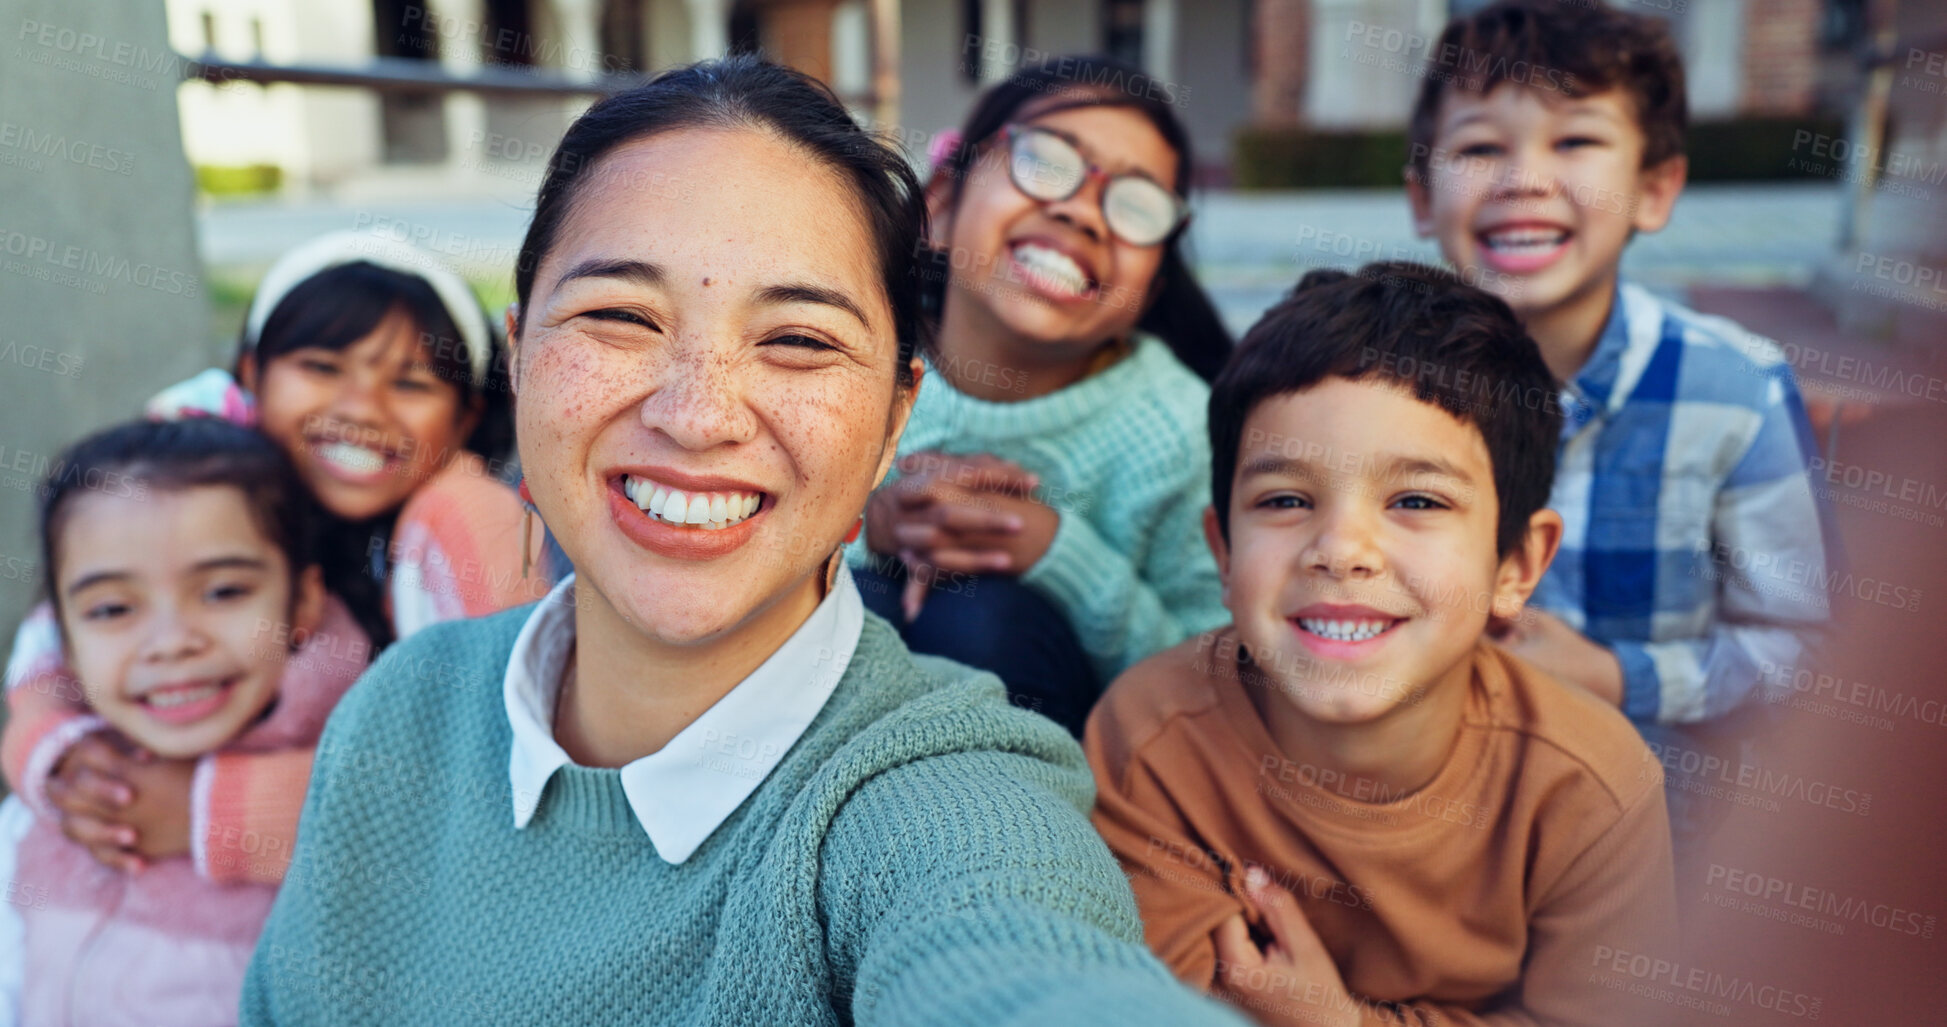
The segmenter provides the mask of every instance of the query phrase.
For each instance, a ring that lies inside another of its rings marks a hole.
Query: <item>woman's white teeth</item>
[[[688,493],[631,476],[623,476],[624,493],[641,509],[656,519],[675,524],[692,525],[708,530],[718,530],[739,523],[754,513],[761,503],[761,493],[735,492]]]
[[[1085,293],[1089,287],[1087,275],[1073,259],[1057,250],[1030,243],[1024,243],[1015,247],[1012,253],[1015,262],[1041,283],[1077,295]]]
[[[1568,232],[1562,229],[1528,228],[1515,228],[1488,232],[1484,237],[1485,245],[1498,252],[1525,253],[1552,249],[1566,240]]]
[[[354,473],[375,473],[384,469],[387,456],[382,452],[365,446],[339,441],[322,444],[316,448],[317,454],[323,459]]]
[[[1300,618],[1299,623],[1306,631],[1324,638],[1343,641],[1362,641],[1375,637],[1390,628],[1394,622],[1389,620],[1332,620],[1312,618]]]

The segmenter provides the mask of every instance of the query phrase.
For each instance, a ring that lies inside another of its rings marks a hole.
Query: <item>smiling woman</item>
[[[470,1013],[518,1022],[821,1023],[1222,1020],[1225,1014],[1178,987],[1144,949],[1129,886],[1083,816],[1093,794],[1079,748],[1054,724],[1008,705],[994,677],[907,652],[892,627],[866,611],[838,552],[889,464],[917,391],[926,330],[911,262],[926,227],[920,188],[900,156],[866,136],[822,85],[752,58],[696,64],[598,104],[572,126],[550,164],[517,271],[518,306],[508,314],[519,444],[533,502],[578,570],[538,606],[423,631],[389,651],[333,717],[312,779],[297,863],[253,961],[243,1003],[244,1021],[424,1022]]]

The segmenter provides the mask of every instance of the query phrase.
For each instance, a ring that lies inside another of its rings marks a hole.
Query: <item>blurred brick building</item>
[[[576,76],[647,72],[732,49],[760,49],[826,80],[864,114],[873,110],[874,20],[892,12],[899,122],[920,153],[926,133],[955,124],[982,85],[1041,55],[1103,50],[1130,60],[1167,87],[1190,123],[1208,179],[1223,181],[1234,135],[1244,126],[1294,126],[1335,131],[1381,130],[1402,125],[1419,77],[1412,68],[1449,15],[1478,8],[1483,0],[166,0],[172,41],[182,53],[352,65],[375,56],[430,61],[460,76],[484,65],[534,66]],[[363,91],[191,83],[182,96],[185,139],[193,163],[208,165],[277,165],[292,188],[494,191],[550,147],[578,102],[483,99],[463,93],[384,97]],[[1856,40],[1861,0],[1630,0],[1629,8],[1669,18],[1688,61],[1693,112],[1704,121],[1751,115],[1801,116],[1817,108],[1852,66],[1844,51]]]

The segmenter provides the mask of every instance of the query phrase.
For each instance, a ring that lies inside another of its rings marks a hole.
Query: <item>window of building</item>
[[[381,92],[381,157],[385,163],[438,163],[445,159],[447,151],[443,97],[436,92],[387,91]],[[439,53],[436,24],[418,0],[373,0],[374,52],[378,57],[437,62]]]
[[[600,48],[604,56],[603,67],[591,70],[606,74],[641,74],[648,70],[643,0],[604,0],[600,16]]]
[[[1138,67],[1144,65],[1144,0],[1103,0],[1103,51],[1112,57]]]
[[[983,42],[985,38],[984,11],[985,0],[960,0],[961,29],[959,69],[961,77],[966,84],[976,86],[981,82]]]

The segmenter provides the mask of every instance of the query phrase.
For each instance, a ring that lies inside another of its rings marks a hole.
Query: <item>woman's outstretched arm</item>
[[[1241,1023],[1234,1013],[1186,988],[1146,949],[1130,886],[1084,813],[1093,789],[1077,752],[1074,766],[1058,765],[1033,756],[989,751],[941,755],[898,767],[872,778],[847,801],[824,841],[820,894],[836,978],[834,991],[858,1024],[1022,1024]]]

